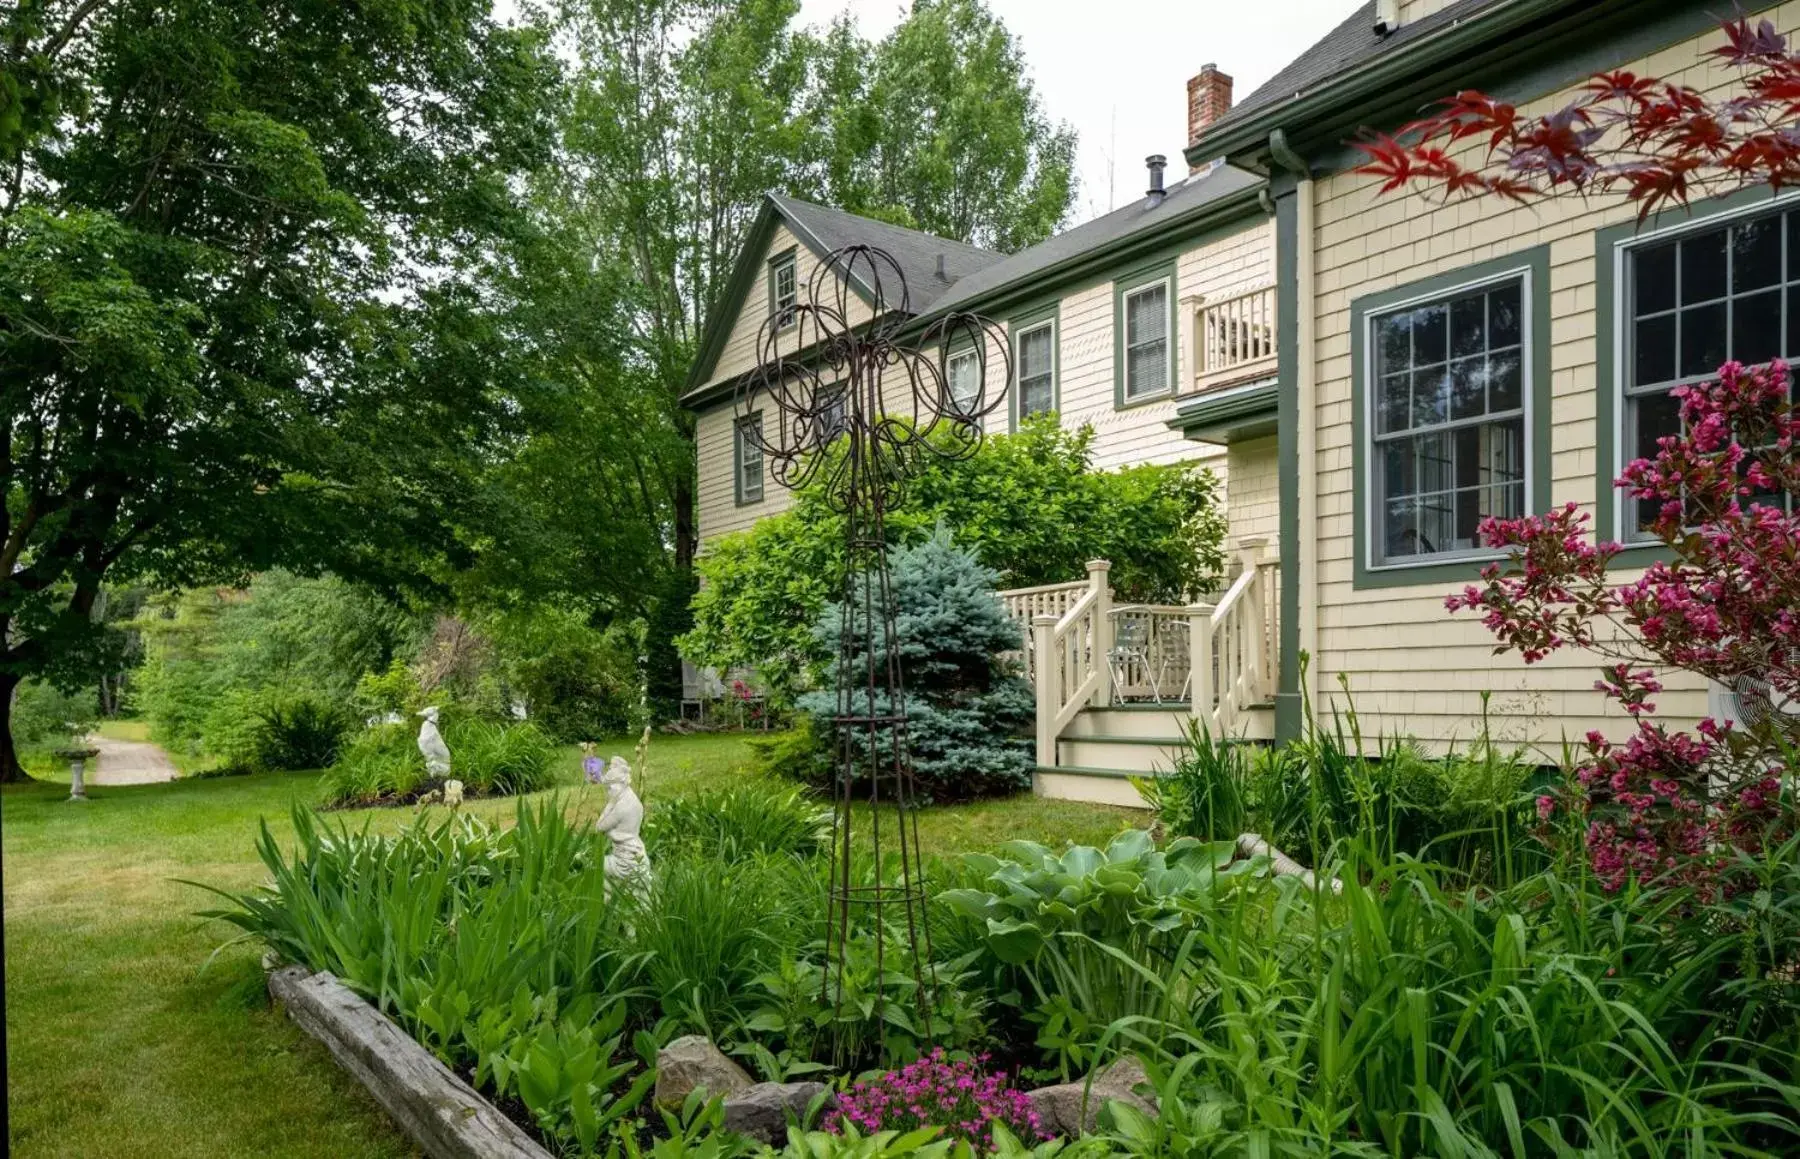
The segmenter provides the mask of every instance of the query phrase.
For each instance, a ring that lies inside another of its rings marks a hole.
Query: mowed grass
[[[183,780],[163,785],[93,788],[87,805],[66,803],[66,783],[7,786],[0,795],[0,842],[3,846],[8,1066],[12,1154],[23,1157],[306,1156],[350,1159],[417,1154],[367,1095],[265,999],[258,948],[242,944],[218,951],[231,930],[193,916],[215,900],[181,879],[244,890],[265,880],[252,844],[259,817],[285,838],[292,804],[318,800],[318,774],[300,773]],[[990,848],[1012,838],[1099,843],[1145,814],[1026,797],[930,809],[920,814],[920,841],[928,855]],[[752,750],[743,736],[718,734],[652,738],[646,802],[752,776]],[[603,793],[582,780],[579,752],[571,747],[559,759],[559,791],[572,812],[598,815]],[[391,831],[414,817],[412,809],[374,809],[334,814],[349,824]],[[513,800],[472,801],[467,810],[499,820],[511,817]],[[619,738],[598,748],[630,758],[637,738]]]

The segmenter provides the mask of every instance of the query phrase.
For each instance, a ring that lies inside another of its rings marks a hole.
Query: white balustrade
[[[1275,294],[1273,287],[1264,287],[1213,301],[1203,301],[1195,312],[1195,389],[1202,390],[1274,369],[1276,362]]]

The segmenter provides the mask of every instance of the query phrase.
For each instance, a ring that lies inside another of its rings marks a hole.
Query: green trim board
[[[1301,192],[1296,175],[1283,171],[1272,184],[1276,203],[1277,432],[1278,528],[1279,567],[1281,576],[1277,639],[1278,662],[1274,736],[1278,744],[1300,737],[1304,721],[1304,706],[1300,683],[1299,611],[1301,602],[1298,425],[1298,276],[1299,272],[1298,197]]]
[[[1429,301],[1519,274],[1525,281],[1525,342],[1530,380],[1525,389],[1527,451],[1524,512],[1544,510],[1550,499],[1550,246],[1542,245],[1358,298],[1351,303],[1351,337],[1353,472],[1353,587],[1358,590],[1475,581],[1482,566],[1503,557],[1503,553],[1473,552],[1437,562],[1374,565],[1371,561],[1371,535],[1374,519],[1369,497],[1373,462],[1368,447],[1369,320],[1409,303]]]
[[[1279,377],[1275,376],[1186,398],[1165,425],[1192,441],[1226,445],[1242,440],[1261,437],[1278,431]]]
[[[1626,462],[1623,422],[1623,363],[1626,335],[1620,323],[1623,263],[1629,249],[1672,238],[1688,231],[1715,228],[1731,219],[1796,208],[1800,203],[1800,191],[1776,196],[1757,188],[1661,211],[1641,226],[1633,220],[1595,231],[1596,340],[1595,499],[1594,529],[1599,540],[1626,541],[1614,481]],[[1665,546],[1654,542],[1629,545],[1615,558],[1624,566],[1643,566],[1656,560],[1673,558]]]
[[[1717,25],[1724,10],[1692,0],[1517,0],[1487,6],[1394,50],[1378,54],[1311,89],[1238,118],[1228,118],[1183,151],[1190,164],[1223,157],[1259,163],[1266,154],[1265,144],[1272,129],[1285,127],[1303,149],[1335,149],[1340,159],[1329,168],[1344,168],[1343,160],[1360,156],[1339,147],[1365,125],[1395,125],[1415,119],[1424,104],[1472,86],[1514,103],[1562,89],[1593,73],[1651,53]],[[1752,11],[1773,7],[1773,0],[1751,0],[1743,6]]]
[[[757,504],[764,500],[766,481],[761,477],[766,471],[766,463],[759,463],[758,485],[754,495],[747,494],[744,487],[743,430],[752,425],[760,427],[762,420],[762,412],[758,411],[735,420],[732,429],[733,484],[735,506],[742,507]]]
[[[1178,393],[1179,360],[1179,286],[1176,256],[1172,255],[1119,273],[1113,279],[1114,410],[1118,411],[1167,400]],[[1160,283],[1166,283],[1166,341],[1168,380],[1165,390],[1128,399],[1126,392],[1126,300],[1134,293]]]
[[[1060,296],[1014,314],[1007,321],[1008,340],[1012,353],[1011,380],[1007,385],[1007,420],[1009,433],[1016,432],[1020,422],[1018,385],[1020,373],[1017,336],[1022,332],[1036,328],[1047,322],[1051,325],[1051,370],[1052,402],[1049,414],[1060,413],[1061,397],[1061,347],[1062,329],[1060,315]]]

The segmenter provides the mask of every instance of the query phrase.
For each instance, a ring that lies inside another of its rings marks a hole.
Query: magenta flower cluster
[[[826,1128],[836,1134],[848,1123],[866,1134],[886,1130],[909,1131],[930,1126],[943,1127],[945,1137],[963,1139],[981,1151],[992,1149],[994,1123],[1001,1123],[1020,1139],[1032,1144],[1047,1137],[1026,1093],[1010,1087],[1005,1073],[983,1073],[982,1066],[989,1057],[952,1059],[940,1048],[912,1063],[871,1080],[859,1080],[841,1095]]]
[[[1648,526],[1674,558],[1651,564],[1638,579],[1614,586],[1606,574],[1621,545],[1593,539],[1587,516],[1572,503],[1542,516],[1484,522],[1485,543],[1510,550],[1511,564],[1484,568],[1483,581],[1447,598],[1448,609],[1478,611],[1503,650],[1518,651],[1528,665],[1570,646],[1607,657],[1596,685],[1635,722],[1635,732],[1621,745],[1592,732],[1571,785],[1536,802],[1545,830],[1564,808],[1576,814],[1592,867],[1605,888],[1616,891],[1631,880],[1685,882],[1708,894],[1732,887],[1718,880],[1733,848],[1753,850],[1794,828],[1794,809],[1771,770],[1782,768],[1784,751],[1770,726],[1735,730],[1708,720],[1691,736],[1651,721],[1661,684],[1654,668],[1684,670],[1735,688],[1743,676],[1768,689],[1770,703],[1800,702],[1800,509],[1800,427],[1800,414],[1789,399],[1788,370],[1780,361],[1755,369],[1728,362],[1714,383],[1678,388],[1682,432],[1660,439],[1658,454],[1629,463],[1615,485],[1652,512]]]

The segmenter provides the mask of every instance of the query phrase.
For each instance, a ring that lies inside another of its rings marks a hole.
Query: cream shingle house
[[[1055,410],[1064,424],[1092,423],[1101,464],[1197,460],[1225,476],[1235,569],[1227,589],[1180,608],[1115,608],[1101,571],[1007,599],[1032,632],[1031,663],[1039,697],[1039,791],[1102,800],[1135,800],[1122,775],[1164,761],[1186,715],[1198,715],[1217,731],[1276,740],[1297,734],[1304,697],[1329,708],[1349,686],[1366,736],[1406,734],[1443,747],[1477,734],[1485,707],[1493,732],[1554,757],[1563,739],[1626,727],[1595,690],[1591,660],[1563,654],[1530,669],[1499,655],[1475,617],[1448,615],[1442,601],[1490,559],[1475,538],[1480,517],[1538,511],[1572,500],[1593,511],[1604,535],[1632,541],[1637,519],[1609,486],[1620,465],[1672,428],[1671,386],[1706,375],[1724,360],[1800,354],[1800,199],[1749,193],[1666,213],[1638,227],[1631,207],[1607,197],[1526,205],[1379,195],[1346,142],[1364,127],[1391,129],[1454,90],[1478,86],[1535,114],[1561,106],[1592,72],[1620,67],[1718,91],[1734,79],[1708,52],[1720,42],[1715,4],[1650,0],[1380,0],[1357,7],[1337,29],[1235,107],[1228,78],[1209,66],[1189,83],[1188,176],[1158,194],[1006,258],[781,198],[770,198],[685,396],[698,412],[702,538],[745,526],[785,502],[736,432],[731,390],[753,360],[754,333],[834,245],[864,240],[896,251],[915,287],[918,325],[949,310],[973,310],[1007,321],[1018,360],[1011,411]],[[1664,714],[1692,718],[1707,711],[1707,690],[1692,684],[1664,696]],[[1800,1],[1744,4],[1790,34],[1800,25]]]

